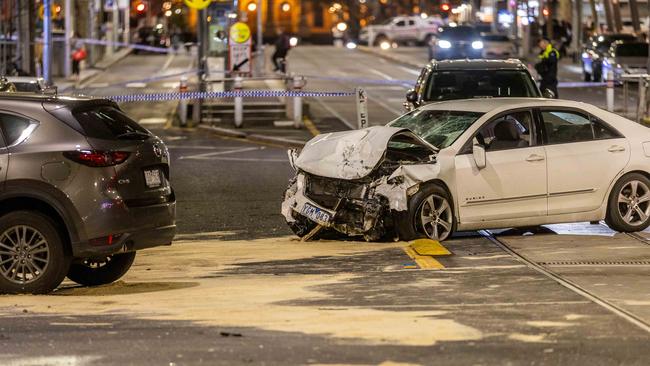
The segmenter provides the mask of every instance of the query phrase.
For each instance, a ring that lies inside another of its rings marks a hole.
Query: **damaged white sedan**
[[[549,99],[500,98],[451,101],[431,104],[409,113],[384,126],[320,135],[309,141],[299,154],[290,150],[290,160],[297,173],[286,192],[282,212],[292,230],[300,237],[310,237],[324,229],[373,240],[382,238],[408,240],[420,237],[444,240],[457,230],[531,226],[552,223],[605,220],[612,229],[624,232],[641,231],[650,225],[650,130],[629,120],[587,104]]]

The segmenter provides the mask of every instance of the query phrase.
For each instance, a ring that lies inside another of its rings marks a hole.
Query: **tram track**
[[[506,243],[497,238],[494,234],[487,230],[479,230],[478,233],[508,254],[537,272],[555,281],[559,284],[593,302],[649,333],[650,333],[650,323],[636,315],[587,289],[555,272],[543,263],[534,261],[513,249]],[[637,240],[643,241],[645,245],[650,245],[650,242],[639,236],[633,236],[633,234],[626,234]]]

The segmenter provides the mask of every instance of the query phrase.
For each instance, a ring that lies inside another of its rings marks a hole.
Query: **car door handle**
[[[535,154],[532,154],[526,158],[526,161],[531,162],[542,161],[546,159],[543,156]]]
[[[614,146],[610,146],[608,149],[609,152],[621,152],[625,151],[625,147],[617,145],[612,145]]]

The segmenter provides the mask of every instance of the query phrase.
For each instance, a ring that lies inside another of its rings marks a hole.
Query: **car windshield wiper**
[[[117,135],[116,138],[119,139],[139,138],[147,139],[150,135],[149,134],[144,132],[138,131],[130,131]]]

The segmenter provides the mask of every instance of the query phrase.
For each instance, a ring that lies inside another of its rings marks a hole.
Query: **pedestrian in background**
[[[72,78],[79,81],[80,75],[80,62],[86,58],[87,54],[85,50],[83,42],[79,33],[75,32],[73,39],[73,48],[71,56],[72,58]]]
[[[541,50],[539,54],[539,60],[537,64],[535,64],[535,69],[541,78],[540,89],[543,92],[549,90],[554,93],[554,98],[558,98],[558,92],[557,88],[558,82],[557,74],[558,62],[560,58],[559,51],[556,50],[549,39],[544,37],[538,41],[538,46]]]
[[[277,72],[279,71],[285,74],[286,70],[285,59],[287,55],[290,48],[290,41],[288,36],[284,32],[281,28],[277,28],[276,31],[277,37],[275,43],[275,50],[272,56],[272,61],[274,65],[274,71]]]

